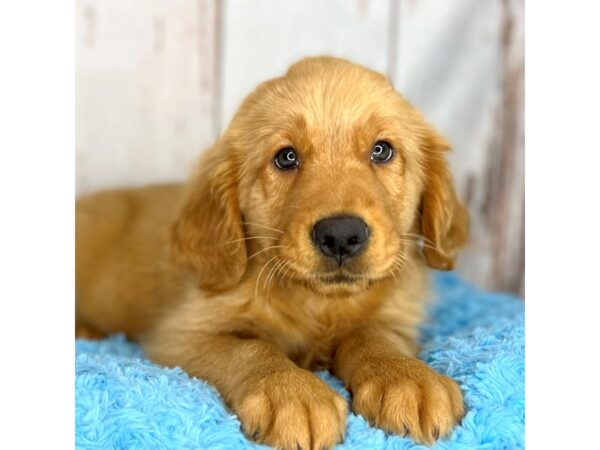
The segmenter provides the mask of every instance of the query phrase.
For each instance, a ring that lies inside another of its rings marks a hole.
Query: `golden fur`
[[[187,184],[116,190],[84,197],[77,201],[76,305],[77,335],[87,336],[121,332],[141,342],[151,360],[180,368],[215,385],[250,437],[278,448],[330,449],[343,438],[347,408],[344,400],[308,370],[327,367],[340,377],[353,394],[352,408],[380,427],[428,443],[449,433],[463,413],[462,395],[456,383],[416,359],[417,327],[423,318],[428,266],[445,270],[452,269],[456,251],[467,239],[469,219],[455,192],[445,157],[448,145],[394,89],[384,76],[343,60],[323,57],[305,59],[292,66],[285,76],[265,82],[246,98],[227,130],[202,159],[199,169]],[[361,216],[372,230],[367,250],[341,268],[316,251],[309,234],[316,220],[338,214]],[[297,150],[301,162],[298,170],[280,171],[272,164],[275,152],[290,145]],[[389,163],[376,165],[369,158],[372,145],[379,140],[389,141],[397,152]],[[331,280],[342,272],[346,280]]]

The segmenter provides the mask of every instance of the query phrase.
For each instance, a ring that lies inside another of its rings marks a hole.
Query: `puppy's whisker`
[[[288,262],[288,264],[285,270],[285,272],[283,276],[285,284],[291,282],[293,277],[294,273],[291,262]],[[288,273],[289,271],[289,275],[288,277]]]
[[[400,275],[400,272],[402,268],[406,262],[408,258],[408,257],[405,253],[401,252],[399,253],[401,254],[394,256],[393,261],[389,269],[390,273],[391,273],[392,277],[396,277]]]
[[[279,237],[263,236],[249,236],[251,237],[246,237],[222,243],[221,245],[227,245],[239,242],[255,239],[266,239],[277,240],[281,239]]]
[[[444,253],[442,249],[438,246],[434,246],[424,242],[420,242],[424,249],[425,248],[429,249],[442,253]]]
[[[430,249],[443,254],[444,253],[445,253],[440,247],[436,246],[432,246],[428,244],[424,244],[423,247],[429,249]]]
[[[279,262],[278,258],[274,263],[269,269],[266,276],[263,281],[262,285],[263,289],[266,293],[267,299],[268,301],[268,296],[269,292],[268,287],[269,279],[274,269],[278,266]]]
[[[403,243],[417,244],[421,242],[420,240],[411,238],[409,239],[408,239],[401,237],[400,240]]]
[[[265,279],[264,285],[265,285],[267,292],[267,296],[270,289],[270,285],[274,277],[274,275],[278,268],[283,264],[284,264],[284,261],[278,258],[278,259],[275,264],[270,270],[266,278]]]
[[[268,303],[271,291],[271,284],[275,278],[275,275],[280,268],[285,264],[285,261],[281,260],[275,266],[271,273],[271,275],[268,281],[266,291],[267,289],[267,301]]]
[[[407,254],[401,253],[399,257],[396,258],[396,259],[400,266],[402,266],[407,262],[408,258]]]
[[[287,281],[288,283],[292,281],[292,276],[293,278],[294,273],[293,269],[292,268],[292,264],[290,262],[286,271],[285,275],[287,278],[288,274],[288,270],[290,269],[292,269],[292,271],[290,272],[289,277]]]
[[[393,264],[390,267],[390,271],[393,277],[397,277],[399,275],[399,271],[400,265],[399,261],[395,260],[394,260]]]
[[[245,225],[250,225],[262,227],[279,233],[283,234],[285,233],[281,230],[264,225],[258,223],[242,221],[241,223]]]
[[[279,262],[272,271],[272,274],[269,279],[267,286],[267,302],[269,301],[270,291],[271,293],[270,288],[272,281],[276,278],[277,278],[278,274],[281,270],[281,268],[285,266],[287,262],[283,260],[279,260]]]
[[[443,250],[438,246],[434,244],[430,244],[429,242],[421,241],[417,239],[411,240],[407,240],[400,238],[402,239],[400,239],[402,243],[419,243],[425,248],[431,249],[439,252],[443,253]]]
[[[260,270],[256,280],[255,291],[255,298],[258,298],[258,292],[260,279],[263,272],[268,265],[279,256],[275,255],[264,264]]]
[[[282,281],[283,277],[281,276],[284,269],[288,266],[289,262],[288,261],[284,261],[284,262],[280,267],[276,274],[275,273],[275,278],[279,279],[278,280],[278,282]]]
[[[406,237],[414,239],[417,241],[421,240],[434,246],[438,245],[435,242],[428,238],[420,234],[410,233],[404,233],[400,236],[402,237]]]
[[[282,248],[285,246],[281,245],[277,245],[273,246],[269,246],[259,251],[248,257],[248,261],[249,260],[262,253],[269,250],[277,248]]]

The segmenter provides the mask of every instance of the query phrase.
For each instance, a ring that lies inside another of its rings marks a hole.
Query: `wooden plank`
[[[397,63],[394,80],[396,86],[454,145],[451,161],[460,194],[467,202],[472,216],[472,243],[459,262],[459,270],[465,277],[485,288],[523,293],[524,249],[523,220],[524,203],[523,180],[523,0],[455,0],[449,3],[430,0],[401,0],[398,12]]]
[[[184,177],[202,148],[210,144],[214,137],[213,114],[217,81],[215,41],[216,17],[215,0],[78,0],[76,4],[77,24],[76,49],[76,154],[77,160],[76,187],[78,194],[109,186],[132,185],[180,179]]]
[[[347,58],[382,72],[388,71],[389,2],[373,0],[331,0],[326,2],[319,0],[292,1],[270,0],[233,0],[226,3],[225,14],[224,71],[223,89],[222,126],[226,126],[245,96],[259,83],[284,73],[287,67],[302,57],[325,54]]]
[[[502,104],[499,109],[497,135],[498,139],[497,147],[489,150],[498,155],[497,162],[489,166],[489,173],[498,173],[495,183],[490,190],[492,194],[489,202],[499,207],[488,210],[488,222],[495,235],[493,251],[494,256],[494,287],[500,290],[510,290],[524,296],[525,248],[524,222],[525,218],[524,193],[524,16],[523,0],[502,0],[502,8],[501,55],[502,59]]]
[[[523,292],[523,247],[523,0],[455,0],[449,3],[432,0],[339,0],[323,1],[235,0],[77,0],[77,72],[76,76],[77,142],[77,193],[81,193],[105,187],[182,179],[202,149],[208,146],[233,115],[243,97],[260,82],[283,73],[290,64],[307,55],[329,54],[347,58],[390,75],[399,91],[424,112],[425,116],[449,138],[455,149],[451,161],[461,195],[467,200],[473,218],[473,242],[459,263],[459,270],[469,279],[487,288]]]

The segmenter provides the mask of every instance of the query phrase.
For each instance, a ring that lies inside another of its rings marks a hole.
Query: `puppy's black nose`
[[[345,259],[356,255],[365,247],[369,237],[369,230],[367,224],[361,219],[357,217],[339,216],[320,220],[313,226],[312,239],[324,255],[335,259],[340,266]]]

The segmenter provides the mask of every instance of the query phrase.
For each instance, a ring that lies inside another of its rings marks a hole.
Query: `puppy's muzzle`
[[[314,225],[312,233],[312,239],[323,255],[335,259],[340,266],[348,259],[357,255],[366,248],[370,234],[368,226],[361,218],[350,216],[337,216],[320,220]]]

